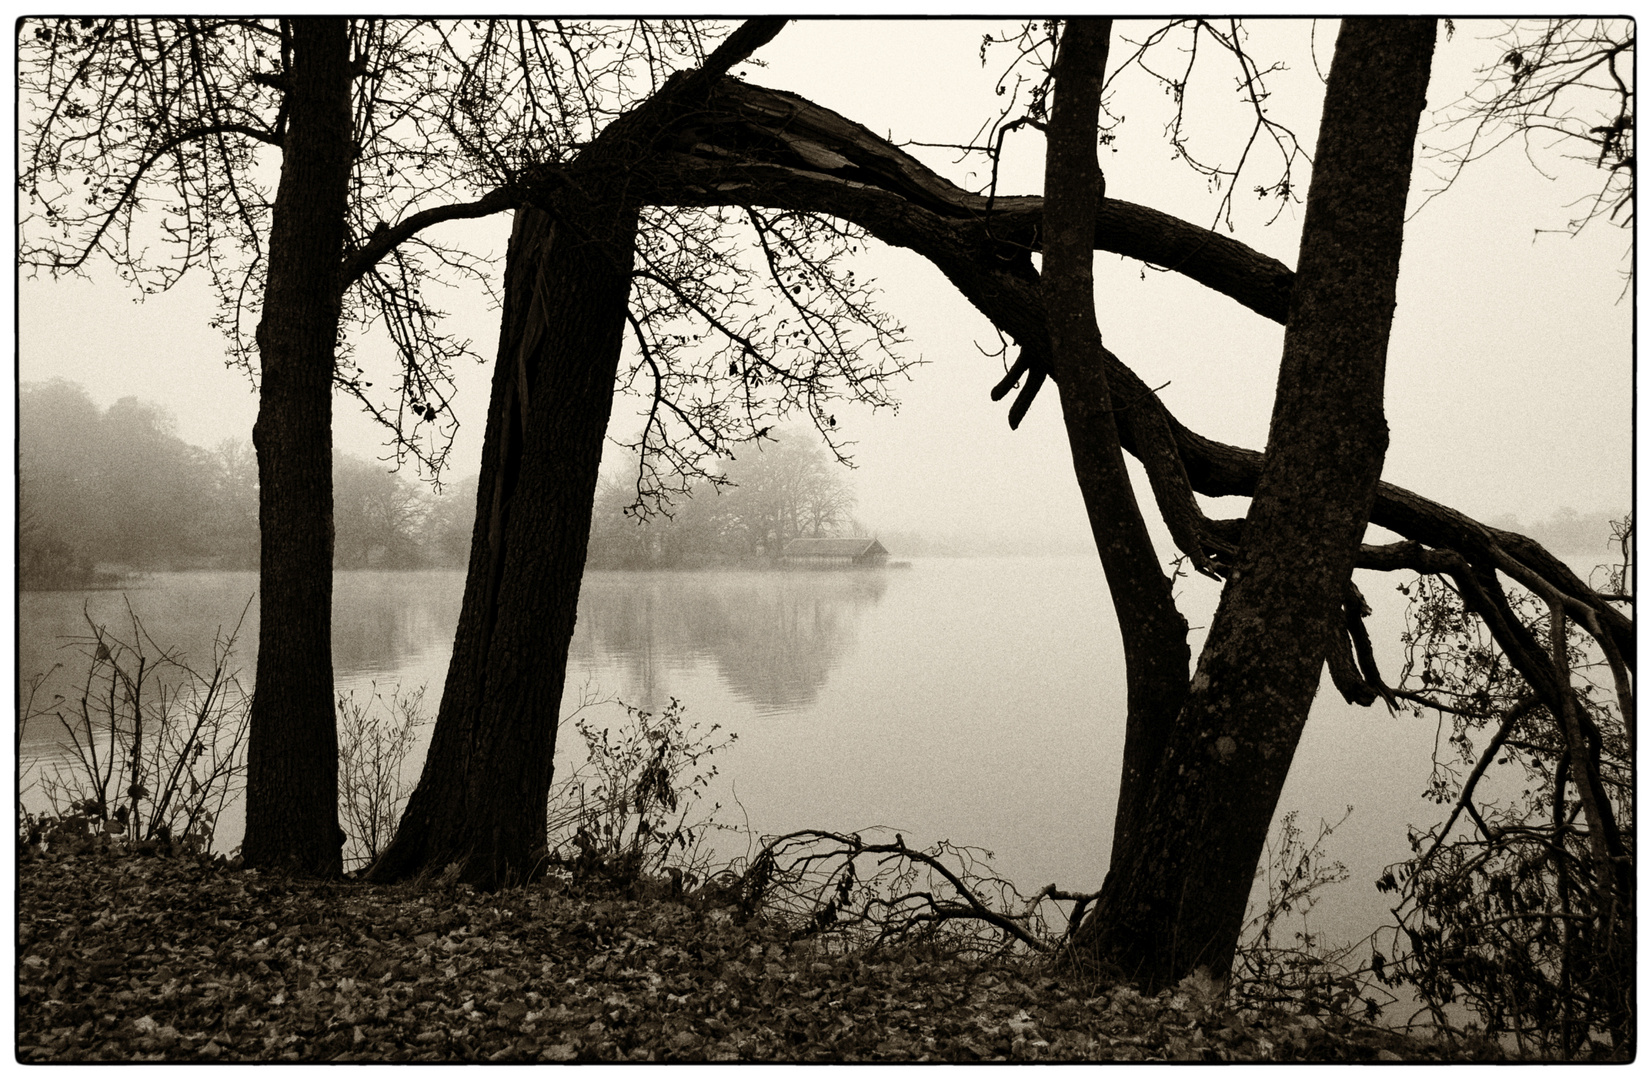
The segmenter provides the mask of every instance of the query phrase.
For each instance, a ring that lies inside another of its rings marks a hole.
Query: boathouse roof
[[[797,538],[788,542],[781,553],[787,557],[818,557],[859,558],[889,554],[876,538],[856,537],[837,538]]]

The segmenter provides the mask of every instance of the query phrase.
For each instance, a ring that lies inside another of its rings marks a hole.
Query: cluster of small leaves
[[[1499,765],[1515,765],[1523,770],[1528,787],[1519,795],[1523,800],[1553,789],[1554,763],[1565,753],[1565,736],[1547,707],[1537,703],[1529,685],[1503,653],[1482,621],[1468,613],[1451,582],[1439,577],[1422,576],[1397,588],[1410,599],[1406,631],[1400,636],[1407,655],[1400,682],[1416,716],[1422,716],[1426,707],[1436,709],[1449,754],[1436,753],[1426,796],[1443,805],[1459,797],[1463,784],[1462,767],[1475,765],[1486,734],[1512,718],[1512,725],[1500,744]],[[1626,732],[1614,712],[1608,667],[1588,635],[1568,620],[1565,650],[1575,693],[1605,740],[1602,769],[1610,791],[1625,795],[1629,783]],[[1511,609],[1539,640],[1549,641],[1548,609],[1529,593],[1515,588],[1508,597]]]
[[[199,858],[47,853],[28,857],[19,865],[17,1054],[25,1062],[133,1062],[1024,1061],[1464,1060],[1496,1054],[1496,1048],[1422,1043],[1382,1029],[1302,1016],[1278,1016],[1232,1009],[1197,979],[1156,997],[1053,978],[1041,968],[1002,957],[971,959],[920,949],[841,953],[793,937],[786,926],[668,888],[637,900],[550,884],[483,895],[437,880],[391,887],[286,880]]]
[[[1266,884],[1266,901],[1249,911],[1230,977],[1231,1000],[1250,1008],[1294,1009],[1305,1015],[1375,1021],[1398,999],[1384,989],[1366,964],[1355,959],[1358,944],[1327,943],[1311,927],[1310,914],[1323,890],[1347,880],[1346,865],[1328,858],[1325,844],[1354,811],[1350,805],[1340,820],[1322,823],[1310,843],[1297,823],[1296,810],[1282,817],[1276,836],[1269,841],[1257,876]]]
[[[1388,869],[1376,884],[1396,899],[1388,955],[1374,950],[1372,968],[1385,985],[1414,989],[1436,1026],[1451,1027],[1467,1005],[1488,1034],[1513,1039],[1523,1054],[1566,1059],[1608,1053],[1602,1040],[1620,1024],[1633,966],[1614,882],[1601,880],[1600,861],[1577,796],[1570,747],[1563,731],[1446,583],[1425,577],[1408,586],[1407,678],[1420,673],[1422,685],[1451,726],[1449,762],[1439,753],[1428,794],[1455,807],[1444,823],[1410,836],[1415,857]],[[1632,843],[1633,803],[1629,736],[1614,695],[1595,683],[1605,665],[1591,641],[1569,623],[1566,648],[1576,702],[1598,740],[1598,776],[1626,845]],[[1549,610],[1527,594],[1514,593],[1510,606],[1539,640],[1548,640]],[[1626,561],[1616,580],[1619,592],[1628,573]],[[1471,824],[1456,829],[1460,814]]]
[[[1435,576],[1421,576],[1396,588],[1408,598],[1407,629],[1400,635],[1406,658],[1399,685],[1447,707],[1436,711],[1450,754],[1435,753],[1426,797],[1441,805],[1456,798],[1461,788],[1462,769],[1475,763],[1475,735],[1511,712],[1531,690],[1497,645],[1485,624],[1465,610],[1461,599],[1449,581]],[[1545,709],[1540,723],[1534,710],[1526,715],[1524,736],[1553,742],[1555,725]],[[1511,599],[1528,621],[1538,616],[1530,594],[1520,594]],[[1423,717],[1425,705],[1411,697],[1413,715]]]
[[[1387,986],[1413,988],[1436,1027],[1448,1030],[1461,1015],[1453,1006],[1467,1006],[1488,1035],[1512,1038],[1523,1056],[1551,1058],[1609,1057],[1610,1000],[1623,976],[1620,940],[1589,915],[1590,863],[1580,841],[1560,845],[1533,827],[1521,828],[1512,817],[1497,815],[1492,826],[1510,830],[1493,841],[1473,837],[1439,845],[1428,858],[1388,869],[1377,887],[1398,896],[1399,927],[1393,932],[1389,957],[1374,947],[1371,968]]]

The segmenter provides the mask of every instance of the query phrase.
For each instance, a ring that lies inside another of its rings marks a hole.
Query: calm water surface
[[[689,720],[737,732],[740,740],[716,756],[724,818],[767,834],[805,827],[856,829],[880,824],[899,828],[910,842],[946,839],[991,849],[995,867],[1028,894],[1050,881],[1077,891],[1100,887],[1108,855],[1123,737],[1124,694],[1120,645],[1099,566],[1093,558],[915,560],[911,569],[839,572],[590,572],[585,579],[563,711],[568,716],[586,699],[613,698],[653,711],[678,698]],[[1314,912],[1315,928],[1338,938],[1362,937],[1387,914],[1372,884],[1384,865],[1406,856],[1405,825],[1438,820],[1437,808],[1420,800],[1435,734],[1433,721],[1345,706],[1326,680],[1280,803],[1309,826],[1357,808],[1330,843],[1330,856],[1348,865],[1351,879]],[[128,600],[154,639],[205,662],[216,632],[232,630],[258,583],[254,573],[154,574],[122,592],[21,594],[19,656],[22,679],[64,663],[40,693],[73,693],[71,672],[83,678],[86,617],[119,629]],[[461,571],[341,572],[335,576],[334,649],[337,690],[357,695],[427,686],[427,710],[435,714],[464,583]],[[1385,673],[1397,676],[1401,604],[1388,581],[1367,583],[1375,640],[1388,646]],[[55,723],[36,721],[23,734],[24,770],[54,758]],[[258,632],[255,602],[242,623],[237,654],[249,690]],[[1191,623],[1207,622],[1216,594],[1202,582],[1182,583]],[[239,843],[239,818],[221,823],[219,848]],[[594,720],[621,718],[616,705],[587,707]],[[558,754],[575,750],[570,730]],[[408,767],[416,778],[424,745]]]

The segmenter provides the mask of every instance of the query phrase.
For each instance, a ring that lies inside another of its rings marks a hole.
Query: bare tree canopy
[[[1447,188],[1466,168],[1507,144],[1517,143],[1533,168],[1550,177],[1564,159],[1583,162],[1600,175],[1595,193],[1574,204],[1567,230],[1574,234],[1601,217],[1625,229],[1634,223],[1634,74],[1635,24],[1631,19],[1572,18],[1510,20],[1492,40],[1497,57],[1479,70],[1478,84],[1446,108],[1438,130],[1448,141],[1431,152],[1443,168],[1443,183]]]

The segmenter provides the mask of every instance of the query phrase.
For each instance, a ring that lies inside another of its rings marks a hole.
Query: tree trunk
[[[343,19],[297,19],[292,22],[292,62],[287,89],[288,117],[280,182],[273,211],[263,315],[256,333],[261,357],[260,408],[253,434],[259,468],[261,545],[259,650],[249,732],[246,831],[241,853],[248,864],[306,873],[336,875],[341,871],[341,835],[337,821],[337,750],[330,641],[332,534],[331,394],[340,307],[337,276],[344,245],[348,184],[352,164],[351,73],[347,24]]]
[[[393,842],[371,870],[375,880],[395,880],[420,870],[459,863],[463,880],[488,888],[527,881],[545,855],[546,810],[568,649],[574,627],[604,435],[607,429],[626,313],[636,224],[636,211],[612,208],[571,223],[527,207],[518,212],[507,259],[505,312],[485,441],[469,573],[449,673],[426,766]]]
[[[1328,86],[1268,446],[1232,576],[1224,592],[1188,698],[1157,768],[1128,850],[1119,852],[1079,946],[1155,991],[1201,967],[1226,977],[1271,819],[1320,677],[1331,632],[1370,512],[1388,439],[1381,396],[1414,144],[1435,38],[1433,20],[1350,19],[1341,28]]]
[[[1097,123],[1111,27],[1111,19],[1071,19],[1066,26],[1053,72],[1055,99],[1049,128],[1045,187],[1043,296],[1049,325],[1051,369],[1060,387],[1061,405],[1074,466],[1124,642],[1127,690],[1127,720],[1122,777],[1113,838],[1114,852],[1126,850],[1134,816],[1145,797],[1145,786],[1186,696],[1190,656],[1186,622],[1175,606],[1169,581],[1161,569],[1126,470],[1096,315],[1092,266],[1097,209],[1102,197],[1103,179],[1096,160]]]
[[[780,32],[784,19],[758,18],[742,23],[695,72],[674,74],[656,94],[609,125],[543,197],[545,209],[519,210],[507,259],[506,304],[485,440],[471,559],[454,651],[425,768],[391,844],[369,872],[373,880],[390,881],[457,863],[461,879],[488,889],[526,881],[541,867],[546,845],[546,808],[567,658],[584,566],[602,446],[612,403],[634,255],[639,190],[660,144],[691,109],[701,108],[719,76]]]

